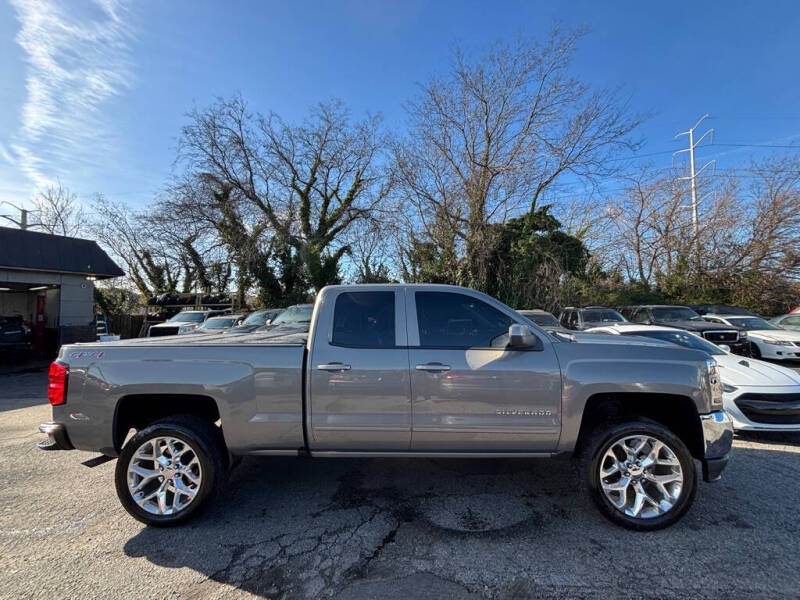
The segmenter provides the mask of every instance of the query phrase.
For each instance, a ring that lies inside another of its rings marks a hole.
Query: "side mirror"
[[[730,346],[729,346],[725,344],[721,344],[720,343],[719,348],[726,352],[730,352],[731,350]]]
[[[531,333],[530,329],[524,325],[515,323],[510,325],[509,330],[509,334],[508,347],[517,349],[528,348],[536,345],[538,341],[537,337]]]

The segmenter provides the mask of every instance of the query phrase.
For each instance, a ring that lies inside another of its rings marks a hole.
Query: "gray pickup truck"
[[[722,410],[722,391],[715,364],[706,354],[653,340],[637,341],[619,336],[549,334],[502,303],[482,293],[449,285],[397,285],[328,286],[319,292],[309,329],[260,332],[241,335],[178,336],[64,346],[50,370],[49,393],[54,419],[39,427],[49,437],[39,445],[46,448],[93,450],[116,458],[116,488],[122,504],[133,517],[152,525],[172,525],[188,519],[220,492],[230,468],[240,456],[285,455],[323,457],[579,457],[587,491],[606,518],[631,529],[646,530],[667,526],[681,517],[692,504],[697,484],[696,458],[706,481],[719,479],[733,443],[730,421]]]

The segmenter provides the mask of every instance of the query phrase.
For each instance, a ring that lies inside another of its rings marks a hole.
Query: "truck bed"
[[[67,404],[53,407],[55,419],[70,423],[70,441],[77,449],[100,450],[108,454],[116,454],[127,432],[116,431],[113,420],[124,404],[126,410],[135,410],[139,398],[163,395],[177,395],[201,402],[210,397],[215,402],[222,420],[226,445],[235,454],[265,451],[296,452],[304,446],[303,419],[303,382],[306,334],[294,333],[280,336],[253,333],[240,335],[187,335],[74,345],[62,349],[63,359],[71,365]]]

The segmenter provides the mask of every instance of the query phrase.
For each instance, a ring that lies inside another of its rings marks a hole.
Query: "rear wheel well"
[[[131,429],[138,431],[146,427],[153,422],[175,415],[192,415],[214,424],[220,420],[220,414],[215,400],[211,397],[200,395],[172,394],[147,394],[143,395],[131,395],[121,398],[116,406],[114,429],[114,448],[119,452]]]
[[[582,446],[591,436],[592,431],[599,425],[613,419],[619,419],[641,417],[650,419],[663,425],[669,429],[684,442],[693,456],[699,459],[704,457],[704,446],[702,428],[696,407],[691,398],[679,395],[624,393],[622,394],[599,394],[592,396],[587,400],[584,410],[576,448],[576,454],[582,450]]]

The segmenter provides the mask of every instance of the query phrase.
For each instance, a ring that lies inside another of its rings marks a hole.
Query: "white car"
[[[773,360],[800,360],[800,332],[792,331],[780,328],[759,317],[751,316],[706,314],[704,318],[711,322],[723,324],[746,330],[751,346],[751,355],[755,358],[761,358]]]
[[[713,356],[717,363],[723,385],[723,406],[733,421],[734,429],[753,431],[800,431],[800,374],[791,369],[762,361],[733,354],[692,333],[673,328],[632,324],[593,328],[586,333],[607,333],[633,336],[633,339],[644,337],[653,338],[704,351]]]
[[[794,313],[788,313],[790,314],[780,315],[769,320],[769,323],[782,329],[796,331],[800,331],[800,314]]]

